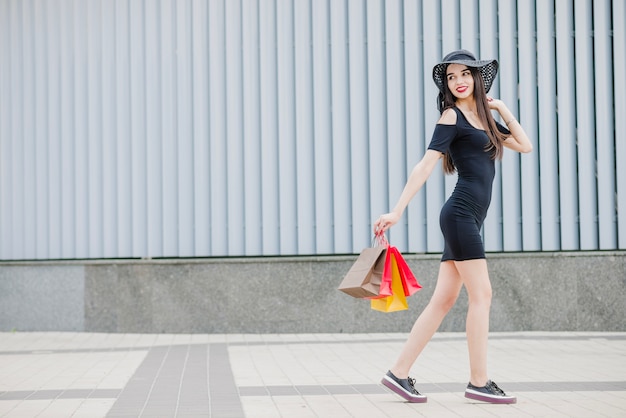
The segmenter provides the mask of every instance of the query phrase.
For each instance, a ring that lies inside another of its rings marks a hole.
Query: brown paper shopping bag
[[[337,290],[342,291],[356,298],[366,298],[377,297],[379,293],[379,289],[385,264],[385,260],[387,252],[387,246],[381,245],[376,247],[366,248],[363,250],[342,281]]]

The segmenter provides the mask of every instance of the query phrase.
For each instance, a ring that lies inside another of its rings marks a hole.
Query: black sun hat
[[[497,74],[499,66],[497,60],[477,60],[473,54],[466,50],[457,50],[448,54],[443,58],[442,62],[434,66],[433,71],[433,79],[440,91],[443,91],[444,84],[446,77],[446,69],[449,64],[460,64],[478,69],[483,79],[485,87],[485,91],[488,93]]]

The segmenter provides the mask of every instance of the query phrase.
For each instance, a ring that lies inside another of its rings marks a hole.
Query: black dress
[[[489,139],[485,131],[473,127],[458,108],[453,107],[457,114],[457,120],[455,125],[449,125],[437,124],[430,144],[428,148],[444,153],[449,152],[458,173],[458,179],[454,191],[443,207],[440,214],[440,225],[445,241],[442,261],[452,260],[459,261],[485,258],[484,247],[480,231],[487,213],[491,199],[492,185],[495,173],[495,164],[490,152],[486,150]],[[498,128],[502,133],[511,134],[505,127],[497,123]]]

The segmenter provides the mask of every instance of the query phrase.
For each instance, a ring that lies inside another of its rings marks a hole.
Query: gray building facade
[[[438,117],[431,69],[447,51],[465,47],[481,58],[497,58],[502,67],[491,94],[506,101],[534,141],[535,152],[520,157],[509,152],[498,166],[492,205],[484,229],[487,251],[625,250],[626,244],[626,181],[618,169],[626,166],[626,84],[619,70],[626,67],[624,1],[376,1],[184,0],[136,1],[0,1],[0,260],[48,259],[309,255],[356,253],[371,241],[371,222],[395,203],[410,169],[422,156]],[[420,253],[442,251],[438,221],[439,209],[456,181],[437,170],[389,237],[401,250]]]

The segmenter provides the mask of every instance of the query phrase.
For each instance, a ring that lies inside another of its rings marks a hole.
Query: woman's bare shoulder
[[[438,122],[437,121],[438,124],[447,125],[455,125],[457,120],[457,115],[453,108],[448,108],[442,113],[440,118]]]

